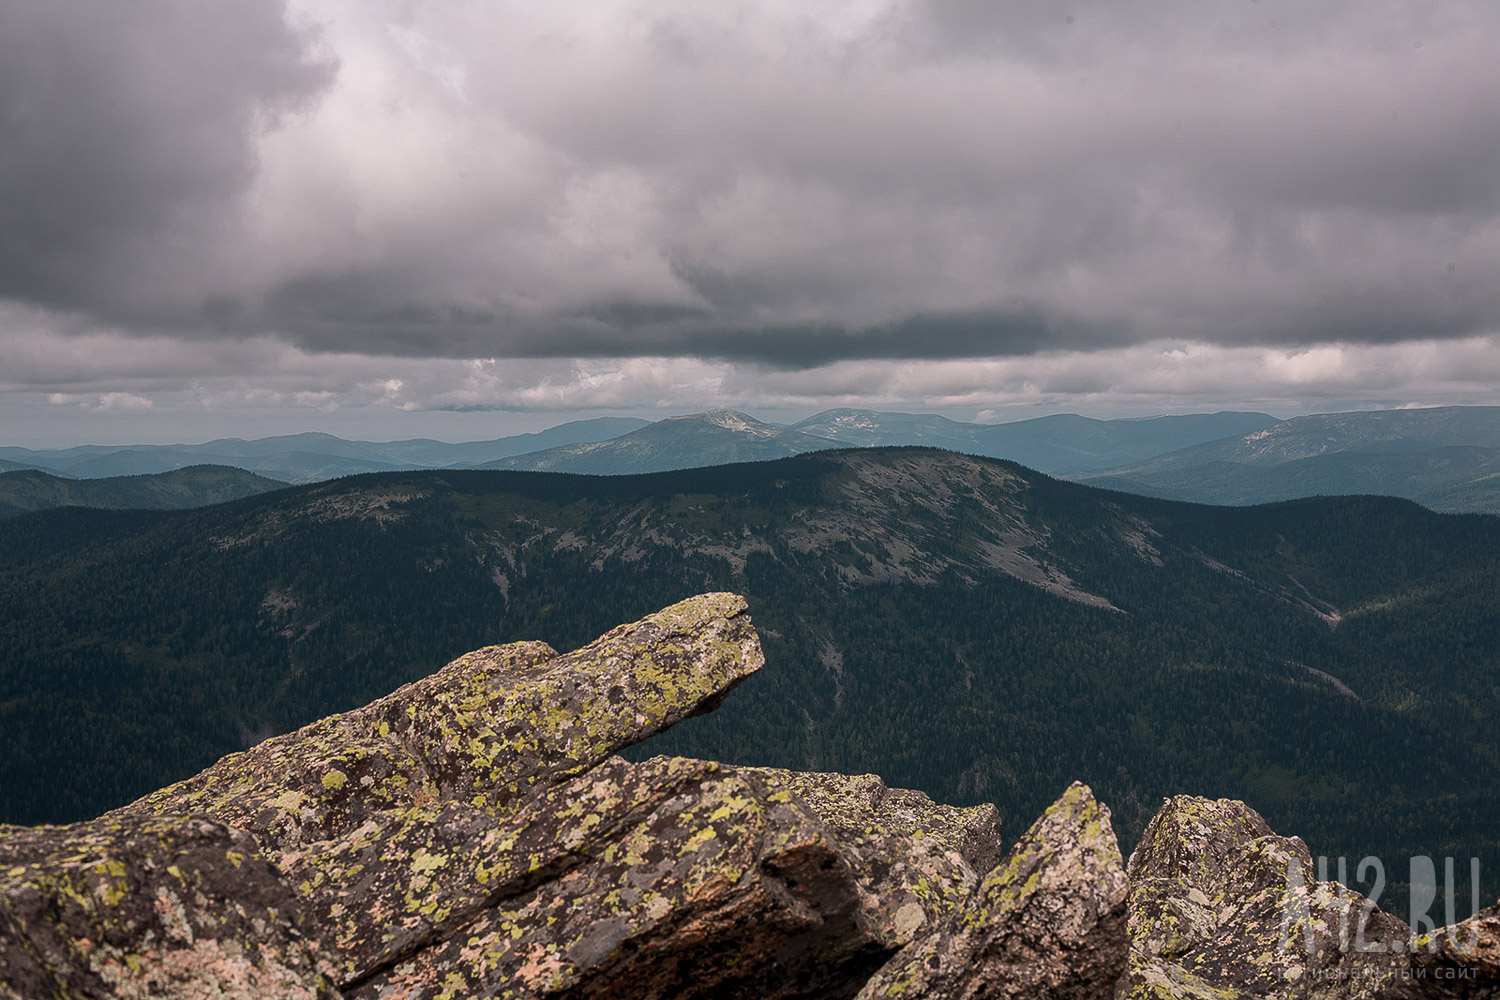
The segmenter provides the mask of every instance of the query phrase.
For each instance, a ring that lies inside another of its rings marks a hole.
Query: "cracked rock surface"
[[[0,827],[0,999],[23,1000],[56,997],[284,997],[293,1000],[320,1000],[337,996],[333,964],[309,935],[312,928],[303,904],[259,851],[251,835],[202,818],[107,817],[66,827]]]

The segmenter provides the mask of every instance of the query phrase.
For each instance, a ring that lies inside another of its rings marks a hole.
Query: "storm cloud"
[[[300,355],[426,360],[559,359],[687,358],[750,380],[849,363],[1113,356],[1189,343],[1222,353],[1436,343],[1495,345],[1500,316],[1500,7],[1486,3],[1103,2],[990,4],[976,0],[859,0],[712,5],[675,0],[524,5],[402,0],[93,4],[75,0],[11,0],[0,6],[0,298],[8,302],[0,358],[32,356],[34,343],[182,344],[206,379],[247,344],[277,344]],[[71,392],[10,370],[6,391]]]

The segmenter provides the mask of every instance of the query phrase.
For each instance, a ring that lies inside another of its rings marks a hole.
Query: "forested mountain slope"
[[[372,474],[181,513],[54,510],[12,519],[0,535],[0,821],[80,819],[185,775],[255,740],[370,700],[482,644],[536,637],[564,650],[692,593],[727,589],[748,595],[769,664],[714,716],[691,720],[644,748],[746,763],[873,773],[955,803],[992,801],[1024,823],[1067,781],[1085,779],[1111,801],[1128,842],[1168,793],[1249,798],[1278,829],[1302,835],[1317,853],[1402,859],[1413,853],[1482,857],[1488,872],[1500,872],[1500,795],[1492,782],[1500,739],[1500,519],[1434,514],[1408,502],[1358,496],[1233,510],[1157,501],[1060,482],[1010,463],[924,449],[822,452],[771,462],[619,478],[472,471]]]
[[[32,511],[64,506],[115,508],[182,509],[209,505],[260,494],[284,487],[288,484],[235,468],[221,466],[199,465],[164,473],[85,480],[67,479],[38,470],[0,471],[0,519]]]

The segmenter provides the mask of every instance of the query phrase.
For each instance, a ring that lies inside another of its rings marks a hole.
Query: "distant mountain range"
[[[1072,477],[1088,484],[1166,498],[1218,504],[1255,504],[1315,495],[1377,494],[1409,498],[1437,510],[1500,513],[1500,407],[1445,407],[1312,415],[1287,419],[1267,428],[1177,450],[1102,472],[1078,474]]]
[[[645,473],[782,458],[814,451],[846,447],[838,441],[766,423],[741,412],[726,409],[664,419],[610,440],[567,445],[486,463],[478,468],[565,472],[600,475]]]
[[[286,487],[286,483],[228,466],[199,465],[163,473],[91,479],[68,479],[34,469],[25,469],[0,472],[0,519],[38,510],[68,506],[128,509],[184,509],[235,500]]]
[[[43,467],[28,463],[12,461],[0,459],[0,472],[31,470],[47,471]]]
[[[315,434],[166,446],[87,446],[51,451],[0,447],[0,469],[25,467],[77,479],[162,472],[199,464],[228,465],[284,482],[304,483],[361,473],[440,468],[478,468],[602,475],[639,474],[779,458],[842,447],[925,446],[1012,460],[1040,471],[1126,492],[1205,503],[1243,505],[1318,495],[1398,495],[1444,511],[1500,513],[1500,407],[1448,407],[1314,415],[1281,420],[1260,412],[1229,412],[1106,421],[1069,414],[998,424],[964,423],[936,415],[849,409],[831,409],[786,427],[724,409],[649,422],[632,418],[601,418],[564,424],[540,433],[454,444],[424,439],[379,443]]]
[[[505,457],[578,442],[605,440],[644,426],[649,422],[637,418],[607,417],[566,423],[543,431],[490,440],[455,444],[426,439],[383,442],[352,441],[319,432],[248,440],[220,439],[201,444],[106,446],[88,445],[50,451],[0,446],[0,460],[76,478],[93,478],[155,473],[204,464],[232,466],[285,482],[304,483],[368,472],[469,466]]]
[[[793,425],[793,429],[856,447],[903,445],[922,445],[1011,460],[1056,476],[1104,469],[1202,443],[1269,428],[1278,420],[1265,413],[1231,411],[1134,419],[1100,420],[1070,413],[999,424],[962,423],[937,416],[835,408]]]
[[[226,753],[393,690],[470,648],[515,639],[543,639],[564,650],[687,595],[719,589],[747,594],[768,661],[717,713],[688,721],[639,751],[885,777],[948,802],[997,802],[1008,826],[1032,816],[1075,777],[1106,794],[1129,841],[1168,795],[1185,790],[1256,801],[1275,827],[1297,831],[1320,854],[1397,859],[1414,855],[1482,857],[1485,872],[1500,873],[1500,640],[1500,519],[1435,514],[1407,501],[1369,497],[1307,500],[1245,509],[1182,504],[1087,488],[1002,461],[931,449],[824,450],[774,461],[630,476],[451,470],[375,474],[306,485],[189,511],[46,510],[6,520],[0,544],[0,822],[79,819],[200,769]]]
[[[311,433],[251,440],[223,439],[196,445],[81,446],[50,451],[0,446],[0,463],[44,470],[76,479],[154,473],[201,464],[230,465],[286,482],[307,483],[358,473],[440,468],[493,468],[597,474],[630,474],[779,458],[828,448],[922,445],[1015,460],[1053,475],[1098,470],[1276,424],[1267,414],[1230,412],[1122,420],[1098,420],[1072,414],[995,425],[964,423],[936,415],[845,409],[828,410],[786,428],[738,411],[722,409],[650,422],[634,418],[600,418],[563,424],[539,433],[455,444],[424,439],[390,442],[351,441],[325,434]]]

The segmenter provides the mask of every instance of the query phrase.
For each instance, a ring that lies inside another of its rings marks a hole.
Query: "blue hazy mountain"
[[[782,458],[809,452],[845,447],[839,442],[766,423],[736,410],[725,409],[668,418],[606,441],[567,445],[486,463],[479,468],[563,472],[599,475],[647,473]]]
[[[1442,407],[1425,409],[1350,412],[1295,417],[1254,432],[1186,448],[1099,473],[1074,477],[1089,484],[1167,498],[1219,504],[1255,504],[1315,495],[1377,494],[1411,499],[1438,510],[1500,513],[1500,407]]]
[[[158,473],[204,464],[228,465],[287,482],[309,482],[357,473],[466,466],[554,446],[612,438],[648,424],[639,418],[609,417],[568,422],[541,432],[516,435],[493,440],[456,443],[419,439],[384,442],[353,441],[318,432],[253,439],[220,439],[198,444],[108,446],[88,445],[52,450],[33,450],[14,447],[0,448],[0,460],[78,478],[95,478]]]
[[[827,410],[793,425],[793,429],[836,440],[851,446],[924,445],[1012,460],[1051,474],[1068,474],[1109,468],[1201,443],[1264,429],[1277,423],[1277,418],[1263,413],[1230,411],[1133,419],[1101,420],[1070,413],[999,424],[979,424],[954,421],[938,416],[846,409]]]
[[[23,470],[44,471],[48,471],[43,467],[32,463],[15,461],[4,459],[0,459],[0,472],[19,471]]]
[[[52,450],[0,448],[0,469],[28,466],[79,479],[162,473],[201,464],[234,466],[276,480],[300,484],[368,472],[470,467],[604,474],[627,474],[763,460],[838,447],[927,446],[1010,460],[1055,475],[1145,495],[1221,504],[1248,504],[1315,495],[1378,494],[1410,498],[1439,510],[1500,512],[1500,407],[1444,407],[1312,415],[1281,421],[1264,413],[1230,411],[1110,421],[1065,414],[999,424],[966,423],[937,415],[855,409],[830,409],[789,426],[773,425],[732,409],[679,416],[652,423],[636,418],[604,418],[566,423],[538,433],[461,444],[422,439],[385,442],[351,441],[318,432],[250,440],[222,439],[195,445],[84,446]]]

